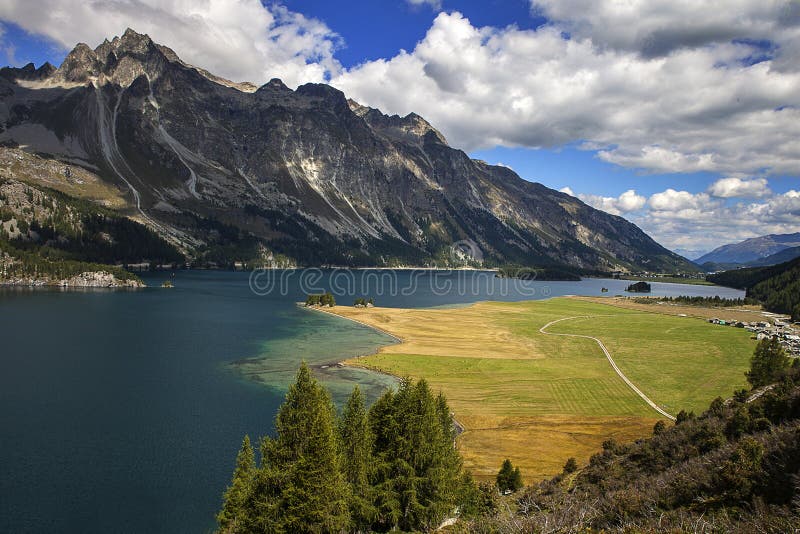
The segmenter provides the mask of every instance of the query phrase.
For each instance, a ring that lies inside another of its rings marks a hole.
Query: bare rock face
[[[470,159],[465,153],[449,146],[442,134],[418,115],[390,116],[348,100],[342,92],[325,84],[306,84],[293,91],[276,78],[261,87],[225,80],[181,61],[173,51],[132,30],[93,49],[79,44],[57,70],[3,69],[0,73],[0,143],[20,145],[92,169],[127,192],[133,215],[188,250],[202,242],[198,228],[212,221],[250,235],[272,251],[305,264],[369,265],[447,263],[452,242],[470,242],[487,262],[538,265],[564,264],[589,269],[696,270],[688,261],[660,246],[629,221],[594,209],[568,195],[521,179],[513,171]]]

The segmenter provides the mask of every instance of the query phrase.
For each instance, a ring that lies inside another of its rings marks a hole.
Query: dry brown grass
[[[493,480],[499,466],[505,458],[512,458],[524,474],[526,484],[548,478],[561,471],[567,458],[575,457],[579,464],[587,462],[590,456],[598,451],[605,439],[612,438],[620,442],[630,441],[650,434],[657,419],[637,417],[595,417],[555,416],[465,418],[461,422],[469,429],[459,437],[459,447],[467,467],[478,480]]]
[[[405,343],[381,350],[395,354],[422,354],[447,357],[460,357],[534,359],[544,357],[538,345],[530,340],[515,336],[505,325],[493,323],[487,328],[487,323],[496,312],[494,303],[478,303],[468,307],[443,310],[439,309],[357,308],[338,306],[333,310],[336,314],[361,321],[384,330],[402,339]]]

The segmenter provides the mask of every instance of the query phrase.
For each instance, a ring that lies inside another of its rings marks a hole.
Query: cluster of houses
[[[789,323],[776,319],[772,322],[766,321],[747,322],[737,321],[731,321],[715,318],[711,318],[707,322],[727,326],[731,326],[745,329],[755,334],[755,339],[760,340],[769,337],[777,337],[779,341],[791,357],[800,357],[800,337]]]
[[[679,278],[695,280],[705,280],[707,275],[705,272],[677,272],[673,273],[655,272],[644,271],[640,272],[634,272],[614,271],[611,273],[613,278],[618,279],[625,277],[656,279],[662,278],[669,279]]]

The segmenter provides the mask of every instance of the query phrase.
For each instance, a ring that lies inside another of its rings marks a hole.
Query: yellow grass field
[[[384,347],[376,354],[350,360],[345,363],[403,376],[427,379],[433,388],[445,392],[457,419],[465,429],[458,442],[468,468],[480,479],[492,478],[506,456],[520,467],[528,483],[556,474],[571,455],[584,462],[611,436],[621,442],[649,435],[655,422],[663,418],[619,378],[594,340],[543,334],[538,330],[551,321],[566,317],[577,317],[550,326],[546,332],[588,335],[602,340],[621,370],[643,393],[672,415],[685,408],[701,412],[715,396],[727,396],[745,384],[744,374],[755,344],[745,330],[716,326],[696,318],[660,315],[571,298],[513,303],[484,302],[461,308],[435,309],[355,308],[336,306],[332,313],[377,327],[401,339],[402,343]]]

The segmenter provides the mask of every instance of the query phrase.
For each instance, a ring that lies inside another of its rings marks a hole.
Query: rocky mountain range
[[[660,246],[632,223],[588,206],[576,198],[524,180],[509,169],[471,159],[463,152],[448,145],[445,137],[419,115],[390,116],[347,99],[341,91],[324,84],[304,84],[293,91],[276,78],[261,87],[228,81],[182,61],[173,51],[132,30],[92,48],[79,43],[58,68],[48,65],[0,69],[0,144],[82,168],[121,193],[126,205],[118,210],[143,223],[193,257],[213,252],[225,259],[280,255],[302,264],[391,265],[449,264],[455,261],[451,245],[458,242],[465,259],[485,264],[565,265],[588,270],[696,270],[690,262]]]
[[[762,266],[773,265],[788,261],[800,255],[800,232],[792,234],[774,234],[747,239],[740,242],[721,246],[695,260],[698,265],[705,266],[713,270],[731,269],[741,266]]]

